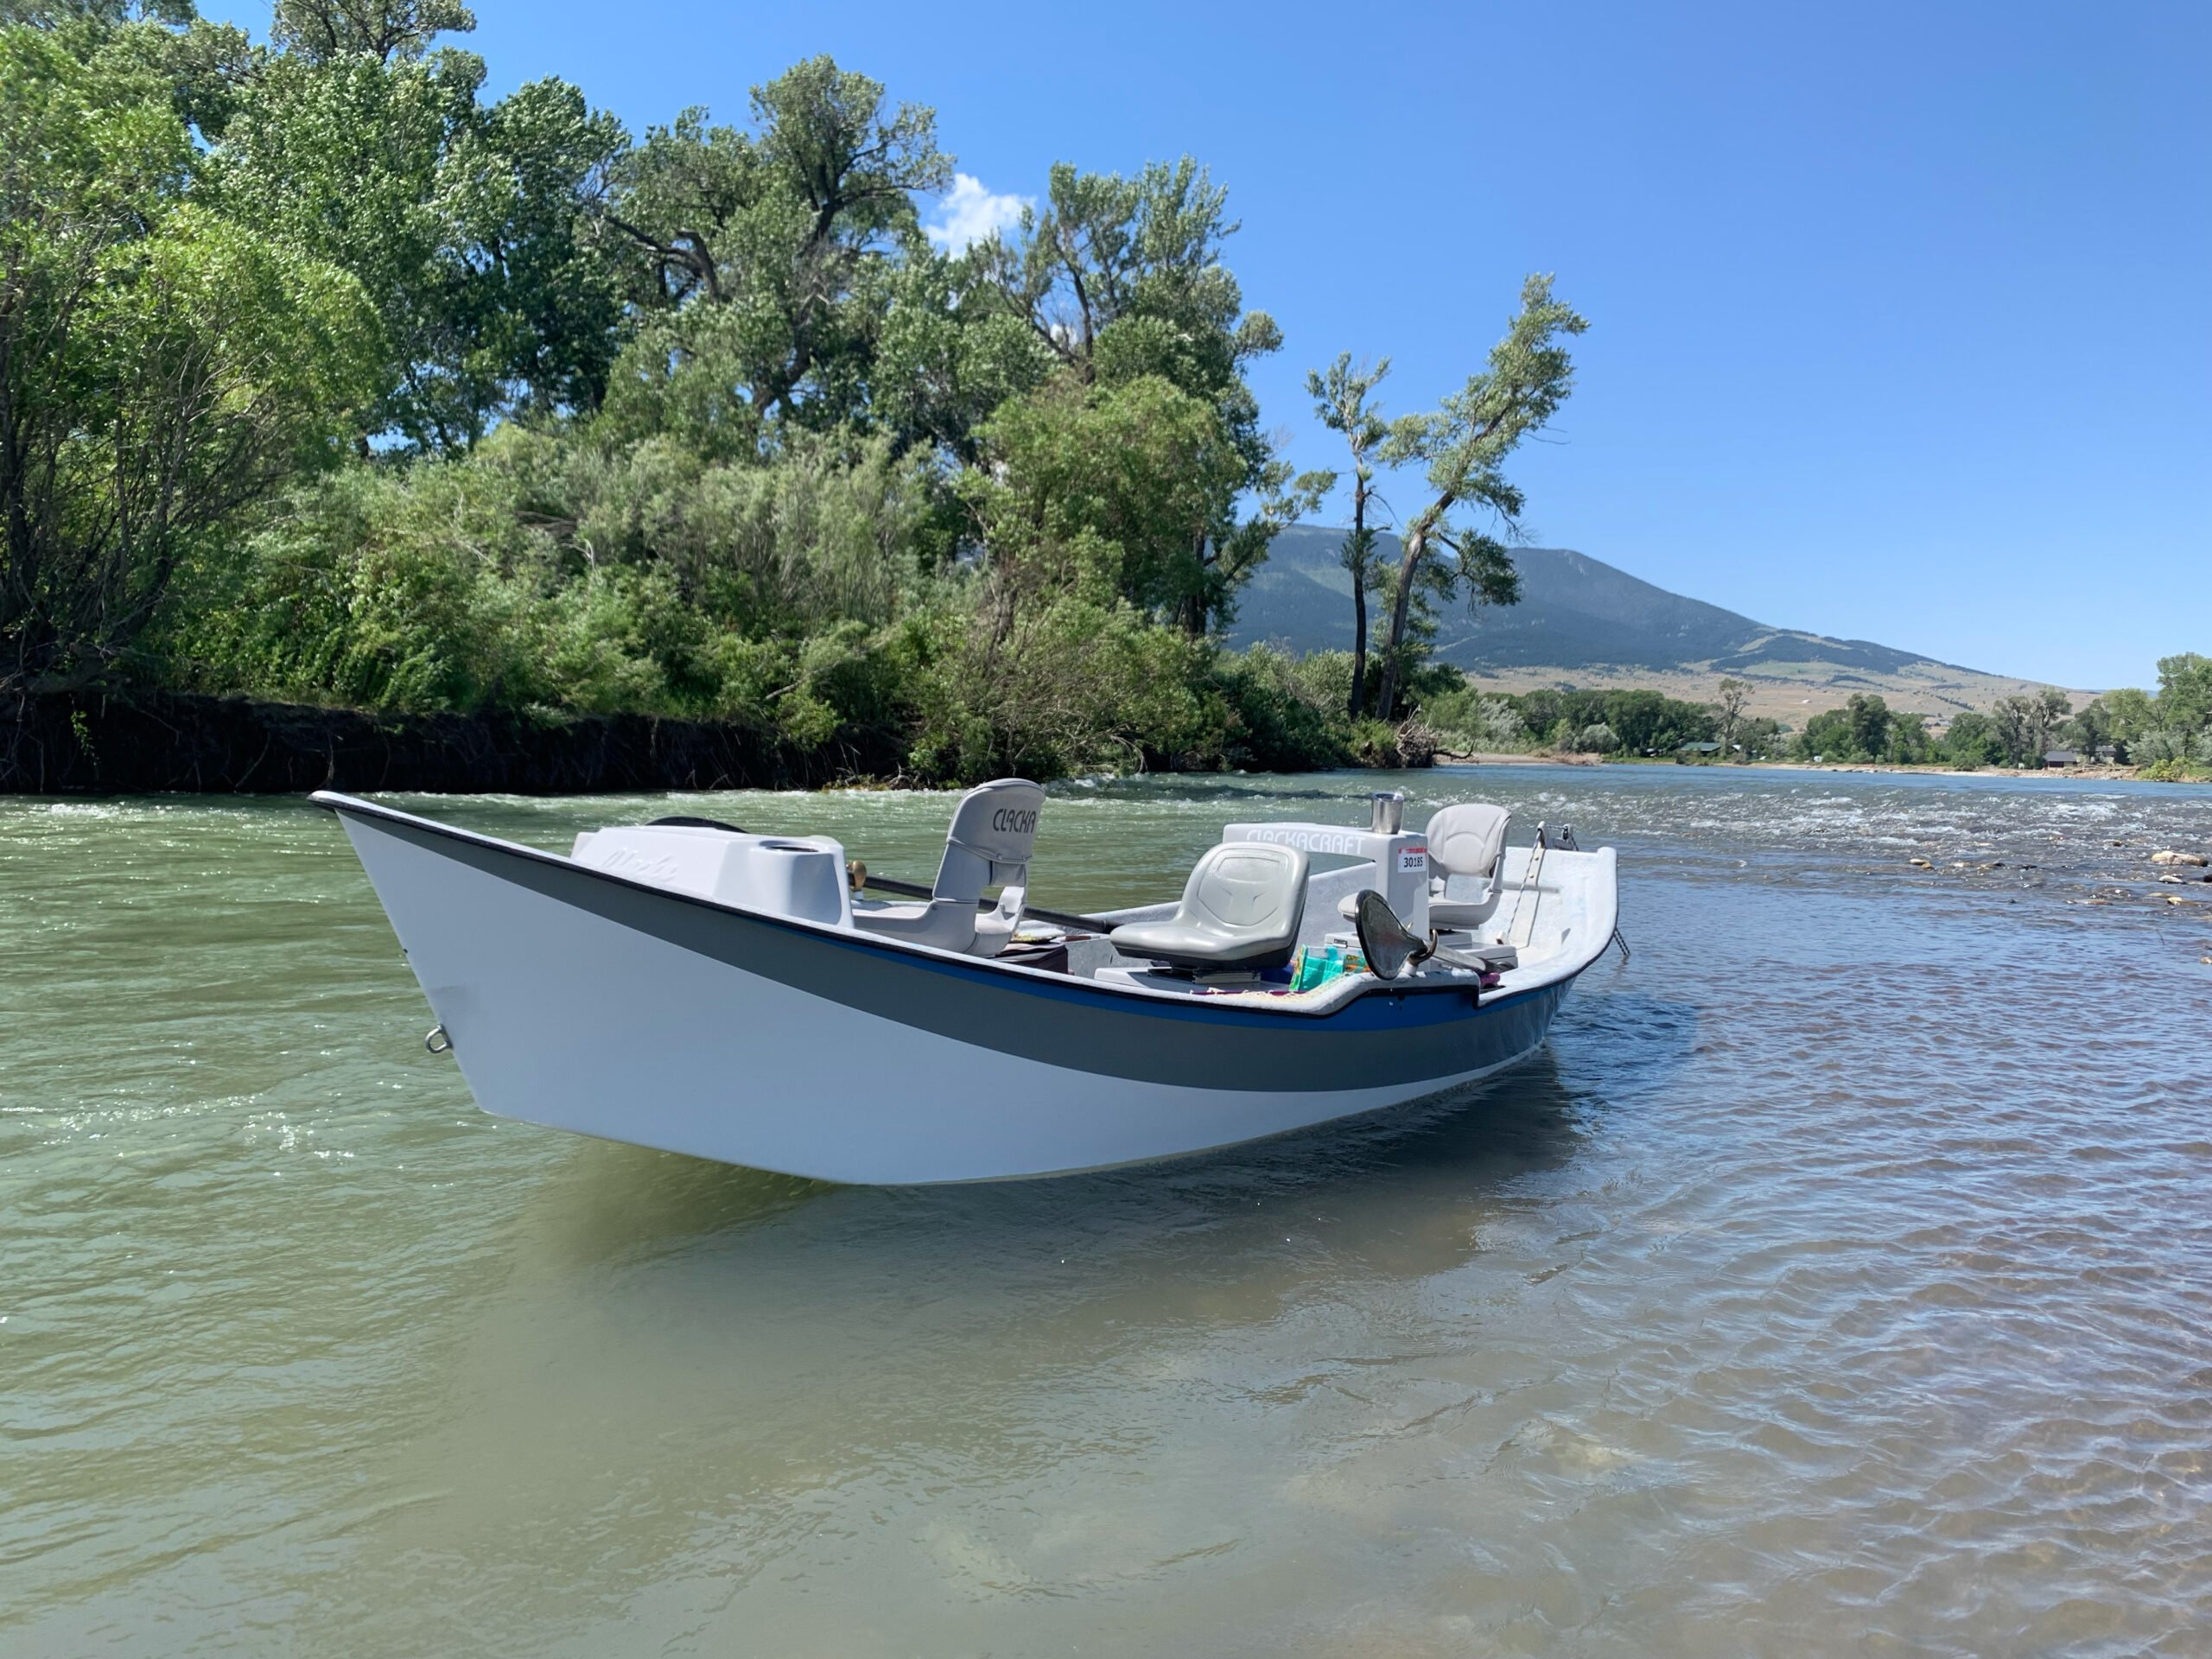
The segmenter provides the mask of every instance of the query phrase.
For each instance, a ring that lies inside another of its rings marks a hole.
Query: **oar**
[[[1109,932],[1116,924],[1102,919],[1043,908],[1034,905],[1025,904],[1022,913],[1024,919],[1033,918],[1065,928],[1103,933]],[[927,886],[866,874],[862,866],[861,884],[864,888],[878,890],[902,896],[926,899],[935,897],[933,889]],[[977,899],[978,910],[993,909],[995,900]]]

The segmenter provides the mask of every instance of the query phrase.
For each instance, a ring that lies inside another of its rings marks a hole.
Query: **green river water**
[[[0,800],[0,1655],[2212,1655],[2212,886],[2158,882],[2149,851],[2212,843],[2212,791],[2167,786],[1648,767],[1140,780],[1055,786],[1039,840],[1033,898],[1074,910],[1166,896],[1230,817],[1357,818],[1368,788],[1406,787],[1415,823],[1444,801],[1491,798],[1620,849],[1624,927],[1636,951],[1586,974],[1539,1058],[1471,1091],[1392,1115],[1171,1164],[1054,1181],[937,1189],[837,1189],[574,1137],[482,1115],[422,1037],[432,1020],[337,823],[296,800]],[[951,802],[943,795],[388,799],[559,850],[577,830],[677,810],[842,838],[876,871],[928,879]]]

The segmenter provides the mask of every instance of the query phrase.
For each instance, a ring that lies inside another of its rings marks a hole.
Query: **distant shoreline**
[[[1876,762],[1807,762],[1772,760],[1745,763],[1684,762],[1683,766],[1709,770],[1814,772],[1851,773],[1888,773],[2064,780],[2131,781],[2139,778],[2139,769],[2121,766],[2022,768],[1995,766],[1961,768],[1944,766]],[[1675,764],[1664,756],[1619,761],[1592,754],[1484,753],[1456,755],[1439,751],[1434,759],[1438,766],[1653,766]]]
[[[1605,764],[1601,756],[1566,753],[1525,753],[1479,752],[1465,754],[1454,754],[1438,750],[1433,764],[1449,766],[1497,765],[1506,766],[1593,766]]]

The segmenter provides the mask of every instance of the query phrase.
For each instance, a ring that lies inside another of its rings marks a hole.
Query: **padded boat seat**
[[[1441,930],[1472,928],[1490,920],[1497,893],[1503,848],[1510,816],[1505,809],[1491,804],[1475,803],[1446,807],[1432,817],[1427,827],[1426,838],[1431,871],[1429,911],[1430,925]],[[1454,874],[1482,883],[1478,897],[1459,899],[1445,898],[1447,880]]]
[[[1308,869],[1306,855],[1298,849],[1262,842],[1228,842],[1211,848],[1193,868],[1175,914],[1166,920],[1126,924],[1111,931],[1110,940],[1120,953],[1198,969],[1273,968],[1287,963],[1295,947],[1303,917]]]

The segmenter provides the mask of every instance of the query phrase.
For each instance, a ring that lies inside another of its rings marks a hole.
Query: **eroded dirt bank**
[[[861,737],[807,751],[747,728],[634,715],[575,718],[555,723],[456,715],[398,715],[207,696],[111,692],[26,700],[12,709],[0,704],[0,793],[106,794],[162,791],[289,793],[319,789],[544,794],[643,790],[817,786],[845,778],[894,776],[899,760],[890,744]]]

